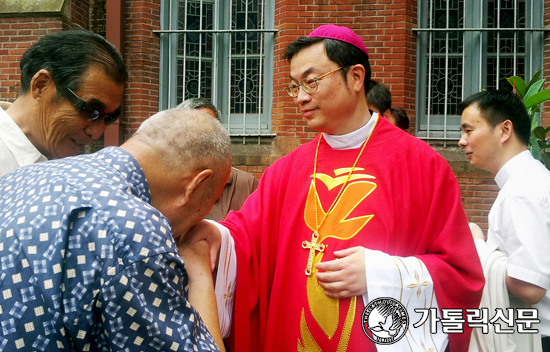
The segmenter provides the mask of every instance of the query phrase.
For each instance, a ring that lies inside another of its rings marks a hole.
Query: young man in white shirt
[[[524,104],[515,93],[501,91],[483,91],[469,97],[459,104],[458,113],[462,115],[461,121],[462,135],[459,144],[464,150],[470,162],[474,166],[492,173],[499,188],[499,194],[489,213],[489,226],[487,238],[487,245],[498,247],[508,256],[505,281],[508,291],[515,296],[531,304],[538,304],[539,319],[544,351],[550,351],[550,295],[547,291],[550,286],[550,200],[550,171],[531,155],[528,149],[531,121]]]

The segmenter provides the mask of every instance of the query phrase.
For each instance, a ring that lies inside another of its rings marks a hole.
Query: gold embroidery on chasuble
[[[315,264],[321,261],[324,254],[325,246],[322,242],[327,238],[333,238],[345,241],[354,237],[374,216],[373,214],[359,216],[352,218],[348,217],[377,187],[376,183],[365,180],[376,178],[370,175],[358,173],[352,174],[346,184],[347,175],[352,168],[343,168],[334,171],[335,179],[328,175],[319,173],[315,177],[327,187],[329,191],[338,186],[345,185],[341,195],[334,205],[325,212],[312,180],[308,193],[304,214],[305,223],[313,232],[311,241],[304,241],[302,247],[309,250],[308,257],[308,264],[306,269],[308,308],[311,314],[321,329],[330,340],[336,335],[339,322],[339,300],[326,296],[323,288],[319,285],[315,275],[317,271]],[[344,324],[339,335],[338,351],[346,351],[355,315],[356,305],[356,297],[352,297]],[[303,309],[301,319],[301,341],[298,339],[298,351],[320,351],[318,344],[313,338],[306,323]],[[365,170],[361,168],[355,168],[355,172]],[[317,229],[319,221],[316,217],[323,220]]]
[[[423,264],[418,258],[415,258],[418,263],[417,268],[410,268],[415,271],[413,275],[408,266],[401,257],[395,257],[393,260],[397,268],[400,277],[401,285],[401,291],[399,300],[408,310],[412,300],[416,301],[413,305],[426,308],[434,306],[435,292],[431,289],[431,294],[426,292],[431,283],[424,279],[425,272]],[[422,334],[413,334],[411,329],[412,327],[410,324],[406,336],[406,340],[410,347],[411,351],[419,348],[423,351],[430,352],[437,352],[436,344],[431,333],[426,326],[422,326]],[[409,283],[408,286],[404,284]]]

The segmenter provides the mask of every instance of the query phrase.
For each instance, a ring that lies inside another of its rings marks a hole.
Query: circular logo
[[[362,315],[362,327],[365,334],[370,340],[377,344],[384,345],[390,345],[400,340],[406,333],[408,328],[409,320],[408,314],[404,306],[398,301],[389,297],[382,297],[371,301],[364,309]]]

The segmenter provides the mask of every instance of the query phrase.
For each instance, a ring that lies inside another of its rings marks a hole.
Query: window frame
[[[211,101],[218,108],[222,114],[224,124],[231,136],[246,137],[252,137],[275,136],[272,132],[272,112],[274,65],[274,39],[277,29],[265,29],[274,27],[274,21],[275,5],[273,0],[256,0],[263,3],[264,29],[248,29],[243,30],[228,28],[231,23],[231,11],[222,11],[229,5],[232,9],[233,0],[197,0],[201,7],[203,3],[213,3],[213,29],[207,30],[178,30],[178,8],[182,0],[168,0],[161,3],[160,30],[154,32],[160,35],[159,96],[159,110],[175,107],[178,103],[177,89],[178,71],[178,48],[177,44],[178,34],[187,33],[212,33],[212,50],[213,56],[212,73],[225,72],[229,74],[212,74],[212,92]],[[231,96],[222,92],[231,92],[231,35],[240,32],[255,32],[263,34],[263,44],[260,49],[260,54],[264,57],[259,59],[263,72],[260,81],[262,94],[258,97],[258,102],[262,107],[262,113],[246,113],[246,107],[244,113],[231,113]]]
[[[487,38],[489,32],[501,33],[508,31],[519,33],[525,33],[525,72],[516,72],[518,66],[514,63],[514,74],[529,79],[543,66],[544,42],[543,13],[544,5],[544,0],[526,0],[525,23],[525,28],[488,28],[487,24],[489,15],[487,0],[464,0],[464,19],[462,28],[448,28],[449,22],[446,28],[432,28],[428,15],[432,12],[430,8],[434,1],[418,2],[418,29],[413,30],[417,33],[417,70],[416,91],[416,114],[415,135],[421,139],[432,140],[458,140],[461,134],[459,125],[453,124],[447,125],[447,119],[451,116],[456,119],[456,115],[447,114],[447,102],[445,108],[443,130],[430,130],[437,125],[431,124],[428,106],[427,88],[430,81],[429,77],[430,63],[430,36],[437,31],[453,33],[462,33],[462,80],[461,95],[463,99],[487,87],[487,56]],[[446,48],[445,55],[446,64],[448,64],[449,50]],[[517,46],[514,50],[514,59],[518,55]],[[445,77],[448,77],[449,71],[446,67]],[[513,0],[515,5],[517,9],[517,0]]]

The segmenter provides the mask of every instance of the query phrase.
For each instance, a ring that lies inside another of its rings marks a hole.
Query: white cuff
[[[431,348],[437,351],[444,351],[448,343],[448,334],[443,333],[441,323],[437,321],[437,333],[431,335],[429,321],[417,328],[412,326],[422,319],[424,313],[413,311],[415,309],[435,308],[439,315],[439,309],[433,289],[433,282],[431,276],[423,262],[415,257],[403,257],[391,256],[383,252],[366,249],[365,256],[365,269],[367,281],[367,294],[362,296],[366,307],[370,301],[384,297],[390,297],[400,301],[407,311],[409,318],[408,331],[402,339],[392,345],[377,345],[378,352],[413,351],[425,351]]]
[[[230,335],[232,317],[237,268],[237,260],[234,241],[227,228],[213,221],[206,220],[216,226],[220,232],[221,236],[221,244],[218,265],[217,275],[215,281],[215,292],[217,303],[219,321],[221,333],[224,339]]]
[[[476,249],[480,258],[484,256],[487,252],[488,248],[487,242],[481,239],[474,239],[474,243],[476,247]]]

